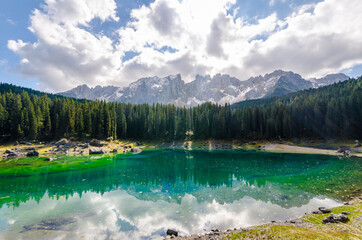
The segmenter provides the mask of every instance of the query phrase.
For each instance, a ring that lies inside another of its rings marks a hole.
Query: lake
[[[223,229],[243,227],[298,217],[321,206],[334,207],[343,204],[343,200],[360,192],[362,188],[362,161],[358,158],[340,158],[332,156],[318,155],[286,154],[247,151],[159,150],[151,150],[135,155],[87,156],[60,156],[54,161],[45,163],[44,158],[11,159],[0,161],[0,239],[150,239],[164,236],[168,228],[175,229],[182,234],[203,233],[214,228]]]

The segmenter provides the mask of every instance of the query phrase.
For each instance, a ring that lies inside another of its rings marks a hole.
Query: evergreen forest
[[[55,140],[63,137],[79,139],[91,138],[104,139],[111,137],[115,139],[140,139],[149,140],[154,139],[168,141],[190,139],[258,139],[326,138],[345,139],[355,139],[362,138],[362,78],[357,78],[316,89],[310,89],[275,98],[246,101],[231,105],[221,105],[206,103],[193,108],[179,107],[172,105],[155,104],[151,105],[147,104],[135,105],[113,102],[80,100],[51,95],[28,89],[16,87],[8,84],[0,84],[0,135],[2,140]]]

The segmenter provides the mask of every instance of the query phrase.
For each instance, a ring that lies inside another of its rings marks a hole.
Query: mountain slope
[[[111,86],[90,88],[86,85],[82,85],[68,91],[59,94],[65,96],[77,98],[85,98],[91,100],[101,99],[99,100],[113,101],[136,104],[146,103],[150,104],[154,103],[173,104],[177,106],[195,106],[207,102],[211,102],[221,104],[230,103],[230,104],[244,100],[277,96],[281,96],[296,91],[328,85],[349,79],[349,77],[343,74],[332,74],[320,79],[305,80],[298,74],[281,70],[277,70],[272,73],[261,76],[253,77],[243,81],[225,74],[218,74],[212,77],[209,75],[203,76],[198,74],[192,82],[186,83],[181,79],[181,75],[172,75],[162,78],[156,77],[142,78],[123,88]]]

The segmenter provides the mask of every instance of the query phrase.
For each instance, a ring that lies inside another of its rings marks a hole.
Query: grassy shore
[[[321,214],[315,214],[311,213],[297,219],[290,220],[285,222],[276,222],[253,227],[222,231],[215,231],[205,234],[180,237],[174,239],[184,240],[205,239],[220,239],[225,240],[248,239],[323,239],[327,240],[336,239],[362,239],[362,202],[360,198],[357,198],[350,202],[351,205],[346,205],[330,209],[335,214],[340,214],[343,212],[349,212],[348,218],[351,220],[346,223],[325,224],[321,221],[331,213]]]

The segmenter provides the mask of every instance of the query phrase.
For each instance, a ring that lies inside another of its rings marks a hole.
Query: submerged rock
[[[332,213],[333,214],[331,214],[327,217],[322,220],[324,224],[329,223],[338,223],[340,222],[345,223],[349,221],[349,218],[347,216],[340,214],[337,215]]]
[[[106,151],[100,148],[90,148],[89,150],[89,154],[104,154],[105,152]]]
[[[139,148],[131,148],[131,152],[135,153],[139,153],[143,151]]]

